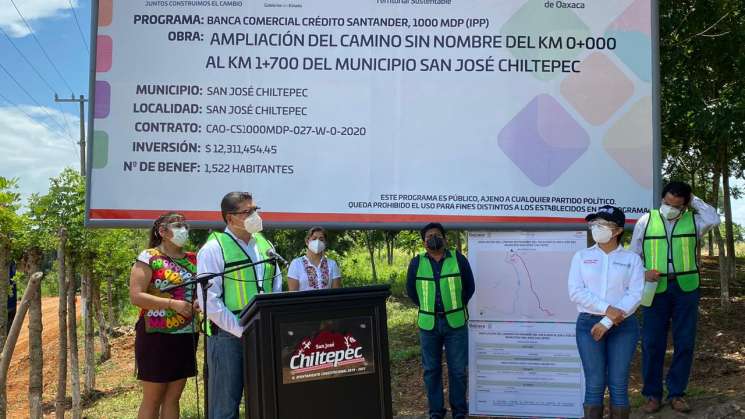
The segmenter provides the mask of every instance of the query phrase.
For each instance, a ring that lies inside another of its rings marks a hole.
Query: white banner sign
[[[469,305],[469,389],[470,411],[471,415],[537,417],[583,417],[584,382],[581,363],[576,344],[575,322],[577,317],[576,307],[568,300],[567,281],[571,260],[575,252],[586,247],[586,231],[570,232],[490,232],[470,233],[468,239],[469,259],[476,282],[476,291]]]
[[[653,63],[651,8],[649,0],[572,1],[536,0],[242,0],[98,0],[90,157],[89,219],[95,224],[141,224],[167,210],[183,211],[193,221],[219,222],[219,201],[227,191],[251,191],[270,226],[319,222],[329,225],[413,224],[433,220],[469,226],[502,223],[574,223],[603,204],[621,206],[631,221],[650,208],[653,182]]]

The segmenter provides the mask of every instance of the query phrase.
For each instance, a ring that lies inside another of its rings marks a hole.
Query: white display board
[[[654,114],[656,107],[652,6],[649,0],[567,1],[541,0],[359,0],[127,1],[97,0],[89,156],[88,221],[93,225],[145,225],[167,209],[184,212],[191,221],[220,222],[219,201],[227,191],[252,191],[268,226],[316,223],[332,226],[412,225],[433,220],[467,227],[517,223],[576,223],[599,206],[609,203],[623,208],[632,221],[649,209],[655,177]]]
[[[468,237],[468,256],[475,278],[475,293],[469,304],[469,406],[471,415],[537,417],[583,417],[584,382],[581,363],[576,345],[575,323],[577,316],[577,308],[568,300],[567,279],[572,257],[579,250],[586,247],[587,237],[586,231],[566,232],[471,232]]]

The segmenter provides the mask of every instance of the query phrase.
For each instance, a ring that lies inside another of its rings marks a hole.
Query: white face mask
[[[171,228],[172,236],[170,240],[175,246],[181,247],[185,244],[189,237],[189,233],[188,229],[184,227],[178,228]]]
[[[663,216],[669,220],[672,220],[676,218],[681,214],[681,210],[677,208],[670,206],[666,204],[662,204],[660,207],[660,212]]]
[[[248,216],[244,221],[244,227],[247,232],[252,234],[260,232],[263,230],[263,225],[262,220],[258,213],[254,211],[254,213]]]
[[[591,229],[592,236],[594,241],[600,244],[605,244],[609,242],[613,236],[613,232],[610,228],[603,226],[597,225],[593,225]]]
[[[326,247],[325,242],[318,239],[316,239],[309,242],[308,245],[309,250],[315,254],[319,254],[323,252],[324,251]]]

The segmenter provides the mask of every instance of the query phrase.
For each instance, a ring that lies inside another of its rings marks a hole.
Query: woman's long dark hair
[[[149,247],[152,248],[159,246],[162,242],[162,237],[159,232],[159,230],[162,225],[177,221],[182,221],[186,218],[182,214],[175,212],[171,212],[162,214],[159,218],[155,220],[152,227],[151,226],[149,241]]]

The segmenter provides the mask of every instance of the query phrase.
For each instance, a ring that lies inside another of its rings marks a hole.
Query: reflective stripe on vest
[[[264,266],[263,284],[260,291],[256,276],[255,266],[246,267],[223,276],[223,288],[222,299],[228,309],[236,315],[249,303],[254,296],[260,293],[271,293],[275,271],[275,265],[267,262]],[[221,249],[224,262],[224,270],[229,270],[233,267],[250,262],[257,262],[251,259],[231,235],[221,232],[213,232],[209,237],[207,243],[216,239]],[[267,252],[273,247],[259,232],[251,236],[256,242],[260,260],[269,259]],[[208,334],[212,334],[208,323]]]
[[[455,252],[451,252],[449,256],[444,259],[439,282],[440,286],[440,292],[446,319],[450,327],[457,328],[464,326],[468,316],[467,311],[462,304],[462,282]],[[425,330],[433,330],[435,322],[435,300],[436,292],[434,275],[431,263],[425,252],[419,256],[419,265],[416,280],[416,289],[420,304],[417,326]]]
[[[694,216],[691,211],[685,211],[674,224],[671,237],[672,247],[672,264],[674,268],[677,282],[683,291],[689,292],[698,288],[700,279],[696,256],[698,239]],[[667,278],[669,261],[669,246],[665,222],[657,209],[649,212],[649,220],[645,232],[643,244],[643,253],[645,266],[647,270],[655,269],[662,274],[658,283],[656,293],[662,293],[667,290],[668,282]]]

